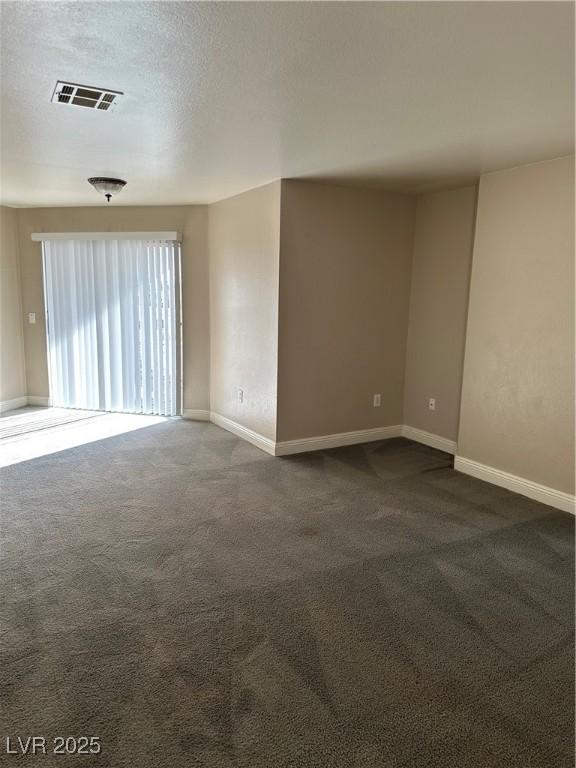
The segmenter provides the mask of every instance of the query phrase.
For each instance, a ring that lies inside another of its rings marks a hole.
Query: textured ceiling
[[[571,3],[535,2],[360,3],[2,2],[2,202],[11,205],[96,205],[104,202],[85,181],[91,175],[119,175],[129,182],[115,204],[158,204],[211,202],[281,177],[300,177],[379,185],[411,192],[467,181],[485,171],[572,153],[573,149],[573,88],[574,8]],[[57,79],[125,91],[125,97],[113,113],[49,103]]]

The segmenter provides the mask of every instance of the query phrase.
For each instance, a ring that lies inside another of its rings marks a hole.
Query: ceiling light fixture
[[[87,180],[96,190],[104,195],[109,203],[112,196],[118,194],[123,189],[127,182],[121,179],[102,177],[92,177]]]

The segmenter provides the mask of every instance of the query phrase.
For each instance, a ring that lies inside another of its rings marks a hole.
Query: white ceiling
[[[573,99],[574,6],[567,2],[196,3],[136,2],[2,2],[2,201],[9,205],[98,205],[104,202],[85,181],[89,175],[118,175],[129,182],[115,204],[161,204],[211,202],[284,176],[373,184],[412,192],[466,181],[490,170],[573,153]],[[49,103],[57,79],[125,91],[125,97],[112,114]]]

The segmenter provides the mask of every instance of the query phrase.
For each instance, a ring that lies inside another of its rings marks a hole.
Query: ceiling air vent
[[[51,101],[55,103],[67,104],[105,111],[109,111],[115,107],[119,99],[123,94],[122,92],[65,82],[59,80],[56,84]]]

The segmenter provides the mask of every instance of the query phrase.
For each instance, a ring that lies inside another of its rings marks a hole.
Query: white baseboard
[[[400,436],[402,428],[400,424],[391,426],[333,434],[287,441],[277,442],[275,446],[275,456],[282,456],[305,452],[346,446],[376,441]]]
[[[233,421],[217,413],[211,412],[210,419],[214,424],[227,430],[248,441],[267,453],[274,456],[276,443],[272,440],[261,435],[248,428]]]
[[[534,482],[460,456],[455,456],[454,468],[461,472],[504,488],[569,513],[576,514],[576,497],[572,495]]]
[[[27,404],[31,406],[50,406],[50,398],[45,396],[28,396],[27,400]]]
[[[183,419],[202,421],[210,421],[210,417],[211,415],[209,410],[193,409],[183,409],[181,414]]]
[[[405,425],[396,425],[378,428],[285,441],[275,442],[219,414],[211,413],[211,421],[218,426],[222,427],[257,446],[272,456],[285,456],[299,453],[339,447],[388,439],[394,437],[402,436],[454,455],[457,447],[455,442],[434,434]],[[515,492],[556,508],[575,514],[575,496],[571,495],[478,463],[455,455],[455,469],[462,472]]]
[[[209,416],[212,422],[247,440],[271,455],[282,456],[371,442],[403,436],[449,453],[455,453],[456,444],[442,437],[403,425],[395,425],[312,437],[286,441],[275,442],[227,418],[212,412]],[[187,418],[194,418],[185,411],[182,415]]]
[[[15,398],[8,400],[0,401],[0,413],[12,410],[26,406],[28,403],[28,398],[25,396],[21,397]]]
[[[406,425],[402,425],[402,436],[421,443],[450,454],[456,454],[457,442],[453,441],[435,434],[424,431],[417,428]]]
[[[299,453],[346,446],[382,440],[402,436],[448,453],[455,454],[457,446],[455,442],[434,434],[406,425],[395,425],[279,442],[273,441],[238,423],[219,414],[201,409],[183,409],[182,418],[193,420],[210,421],[244,439],[272,456],[285,456]],[[576,496],[568,494],[460,456],[455,455],[454,468],[458,471],[507,489],[566,512],[576,514]],[[29,405],[38,406],[50,406],[50,398],[42,396],[27,396],[0,402],[0,413]]]

